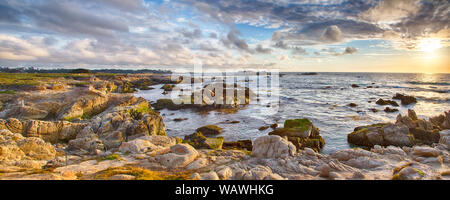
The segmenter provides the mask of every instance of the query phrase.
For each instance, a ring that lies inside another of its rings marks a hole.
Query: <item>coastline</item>
[[[144,179],[152,179],[265,180],[299,179],[303,180],[330,179],[450,179],[449,158],[449,133],[447,125],[438,128],[438,140],[424,146],[420,143],[402,143],[404,134],[393,130],[393,141],[402,140],[390,147],[388,143],[370,144],[371,148],[366,150],[359,148],[341,150],[329,155],[321,154],[312,148],[294,144],[291,135],[268,135],[259,137],[253,140],[251,150],[240,147],[226,150],[213,146],[193,148],[198,144],[181,138],[166,136],[166,127],[161,116],[147,100],[133,96],[136,89],[148,89],[156,84],[177,84],[165,75],[123,75],[103,76],[81,75],[63,75],[55,77],[36,77],[39,84],[19,85],[8,85],[4,91],[15,91],[1,93],[2,103],[0,126],[2,147],[0,179],[109,179],[113,180]],[[404,114],[395,124],[404,124],[429,132],[435,130],[436,123],[429,120],[422,120],[411,114]],[[449,114],[445,113],[439,125],[450,120]],[[407,121],[421,121],[411,126]]]

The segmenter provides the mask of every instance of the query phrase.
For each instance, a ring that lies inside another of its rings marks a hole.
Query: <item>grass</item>
[[[122,159],[120,155],[116,154],[112,154],[110,155],[109,155],[100,159],[100,161],[109,160],[120,160]]]
[[[189,178],[192,173],[187,171],[188,172],[173,172],[153,171],[146,169],[138,167],[129,166],[125,166],[123,167],[119,167],[109,168],[105,170],[99,172],[95,175],[95,179],[98,179],[107,180],[112,176],[119,174],[123,174],[135,176],[137,178],[134,180],[187,180],[191,179]]]
[[[55,83],[57,82],[56,78],[73,79],[71,78],[77,79],[75,78],[90,77],[94,75],[95,74],[82,74],[62,73],[0,73],[0,85],[13,86],[30,85],[28,86],[37,85],[51,83]],[[97,76],[115,76],[114,74],[102,73],[98,73]]]
[[[13,90],[3,90],[5,91],[0,91],[0,94],[14,94],[17,92]]]

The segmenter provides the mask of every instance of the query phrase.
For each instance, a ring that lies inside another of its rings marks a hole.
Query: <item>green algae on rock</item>
[[[184,141],[186,143],[187,143],[197,149],[222,149],[223,141],[224,143],[224,138],[222,137],[212,138],[204,136],[201,132],[196,132],[192,134],[185,136]]]
[[[196,132],[200,132],[205,135],[220,135],[218,134],[222,133],[222,128],[218,127],[220,126],[212,125],[208,125],[201,127],[197,129],[196,128]]]
[[[286,120],[284,124],[284,128],[275,129],[275,130],[269,133],[269,135],[277,135],[283,137],[287,137],[288,140],[294,144],[297,148],[302,149],[306,147],[311,148],[319,152],[323,147],[325,143],[324,139],[320,135],[319,129],[314,126],[311,121],[305,118],[300,119],[290,119]]]

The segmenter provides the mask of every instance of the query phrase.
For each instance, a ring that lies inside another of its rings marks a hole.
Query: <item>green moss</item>
[[[301,119],[299,119],[285,120],[284,124],[284,128],[295,128],[301,131],[306,131],[312,126],[312,122],[309,120],[305,118]]]
[[[134,176],[136,180],[190,180],[189,176],[193,173],[189,171],[181,172],[171,172],[153,171],[146,169],[138,167],[129,166],[125,166],[123,167],[119,167],[109,168],[105,170],[99,172],[95,175],[95,179],[101,179],[106,180],[110,178],[112,176],[119,174],[123,174],[130,175]]]
[[[68,121],[72,121],[76,119],[81,119],[82,118],[82,114],[81,116],[77,116],[67,117],[63,118],[63,120]]]
[[[223,141],[224,143],[224,139],[223,137],[219,137],[213,138],[206,137],[200,132],[196,132],[192,134],[185,137],[185,140],[183,140],[183,143],[186,143],[198,149],[222,149]]]
[[[5,91],[0,91],[0,94],[14,94],[17,92],[13,90],[3,90]]]
[[[100,161],[105,160],[120,160],[122,159],[120,155],[116,154],[113,154],[109,155],[105,157],[104,156],[101,160],[100,158]]]
[[[151,114],[156,112],[152,109],[150,107],[148,103],[149,102],[143,102],[136,106],[137,107],[129,110],[128,111],[133,119],[140,119],[146,114]]]
[[[425,174],[422,170],[414,168],[414,169],[419,175],[423,177],[424,175],[425,177]]]

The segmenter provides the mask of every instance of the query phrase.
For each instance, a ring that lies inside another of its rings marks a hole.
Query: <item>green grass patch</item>
[[[13,90],[3,90],[5,91],[0,91],[0,94],[14,94],[17,92]]]

